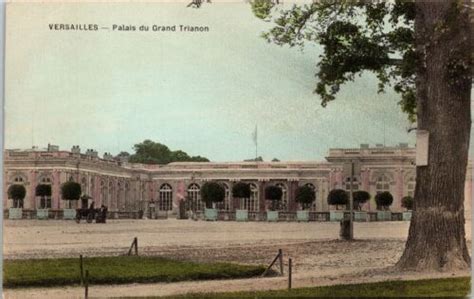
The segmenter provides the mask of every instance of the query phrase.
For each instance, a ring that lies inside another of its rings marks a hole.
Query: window
[[[201,200],[200,189],[199,185],[195,184],[190,184],[187,191],[188,195],[189,200],[190,198],[191,204],[191,209],[195,211],[199,211],[203,209],[203,203]]]
[[[376,193],[378,194],[387,191],[389,192],[390,190],[390,182],[387,176],[386,175],[382,175],[378,177],[376,183]]]
[[[279,210],[286,211],[288,208],[288,196],[287,189],[285,185],[281,183],[276,184],[276,186],[280,188],[282,191],[282,198],[281,198]]]
[[[353,191],[358,191],[359,189],[359,183],[356,177],[353,177],[352,185]],[[350,179],[350,177],[347,177],[345,180],[345,187],[346,191],[350,191],[351,184]]]
[[[24,180],[22,176],[17,176],[14,178],[14,182],[24,182]]]
[[[172,210],[172,197],[173,193],[172,188],[169,184],[164,184],[160,187],[159,194],[159,199],[158,206],[159,210],[164,211],[168,211]]]
[[[224,187],[225,193],[224,201],[219,203],[217,203],[216,207],[221,210],[229,211],[231,208],[232,203],[231,200],[230,194],[230,190],[229,186],[225,183],[223,183],[222,186]]]
[[[241,204],[241,209],[251,211],[258,211],[259,209],[259,194],[257,185],[251,182],[250,186],[251,194],[250,193],[250,198],[246,198],[242,199]]]

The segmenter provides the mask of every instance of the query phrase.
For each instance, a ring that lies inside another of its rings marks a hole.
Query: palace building
[[[415,158],[416,150],[406,144],[390,147],[379,145],[371,147],[363,143],[360,148],[330,149],[325,161],[251,162],[176,162],[165,165],[148,165],[116,160],[106,152],[101,159],[97,152],[90,149],[81,154],[80,146],[75,146],[69,151],[62,151],[56,146],[49,145],[45,150],[32,149],[28,150],[4,150],[4,186],[3,203],[5,209],[20,205],[27,210],[34,210],[44,208],[59,210],[69,207],[67,201],[61,199],[60,186],[67,181],[72,180],[81,183],[86,201],[72,201],[72,208],[84,207],[93,201],[96,207],[105,204],[111,212],[147,211],[151,205],[159,211],[168,211],[171,215],[177,212],[179,202],[185,199],[191,200],[197,209],[203,209],[204,205],[200,199],[200,187],[207,181],[217,181],[222,183],[226,190],[226,200],[217,207],[222,210],[232,211],[237,208],[253,211],[264,211],[269,206],[264,197],[264,188],[269,185],[278,185],[283,191],[281,211],[294,211],[300,208],[294,199],[295,190],[298,186],[307,185],[315,190],[316,200],[309,210],[325,212],[333,208],[327,205],[328,191],[337,188],[350,190],[350,178],[345,174],[344,165],[351,161],[359,161],[360,171],[354,174],[353,190],[366,190],[373,198],[363,206],[363,210],[374,211],[376,207],[373,197],[379,192],[388,191],[392,193],[394,201],[390,209],[397,212],[405,210],[401,207],[401,198],[408,195],[413,196],[415,187]],[[251,198],[242,199],[236,205],[232,198],[232,185],[240,181],[248,182],[251,187]],[[472,164],[470,160],[465,185],[465,211],[469,218],[471,213],[472,171]],[[27,191],[23,202],[17,203],[8,198],[7,190],[11,184],[23,184]],[[35,189],[38,184],[50,184],[52,191],[51,198],[41,200],[35,196]]]

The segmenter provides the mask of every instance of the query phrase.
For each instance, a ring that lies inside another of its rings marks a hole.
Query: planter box
[[[412,211],[406,211],[408,212],[403,212],[402,215],[403,215],[402,217],[403,221],[410,221],[412,216]]]
[[[344,216],[344,211],[330,211],[330,221],[339,221],[343,220]]]
[[[237,210],[235,211],[236,215],[236,221],[248,221],[248,210]]]
[[[36,215],[37,219],[48,219],[49,217],[49,209],[37,209],[36,211]]]
[[[9,219],[22,219],[23,209],[21,208],[9,208]]]
[[[278,211],[267,211],[267,221],[271,221],[275,222],[278,221],[279,216]]]
[[[303,211],[297,211],[297,221],[300,221],[305,222],[309,221],[309,211],[301,210]]]
[[[204,219],[207,221],[216,221],[217,219],[217,209],[211,209],[205,208],[204,213]]]
[[[74,220],[76,217],[76,210],[74,209],[63,209],[63,219],[66,220]]]
[[[377,211],[377,221],[391,221],[392,215],[391,211]]]
[[[368,216],[367,212],[358,211],[354,211],[354,221],[363,222],[367,222],[368,220]]]

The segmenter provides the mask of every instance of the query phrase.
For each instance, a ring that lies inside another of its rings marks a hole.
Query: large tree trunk
[[[418,130],[427,130],[429,134],[429,153],[428,166],[417,166],[417,171],[414,208],[405,250],[396,267],[403,270],[451,270],[468,269],[470,265],[470,258],[465,238],[464,199],[464,191],[471,124],[471,63],[472,41],[468,10],[458,1],[416,1],[416,14],[415,27],[417,51],[424,54],[417,75],[417,114]]]

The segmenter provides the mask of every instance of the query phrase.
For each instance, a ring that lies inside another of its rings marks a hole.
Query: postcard
[[[3,192],[3,297],[8,298],[95,298],[175,296],[217,298],[224,296],[240,298],[327,296],[467,296],[470,292],[472,177],[471,117],[473,4],[468,1],[424,2],[292,1],[257,0],[247,1],[187,1],[170,2],[86,1],[70,3],[65,1],[12,2],[6,3]]]

